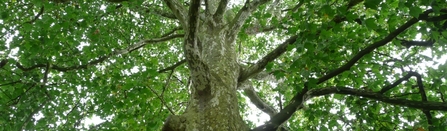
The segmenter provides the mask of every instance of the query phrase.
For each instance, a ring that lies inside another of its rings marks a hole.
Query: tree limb
[[[302,91],[298,93],[293,97],[288,105],[278,113],[272,117],[271,118],[270,120],[263,125],[257,127],[251,130],[254,131],[274,131],[279,127],[294,114],[295,111],[302,108],[302,102],[303,104],[305,100],[303,99],[308,89],[306,86]]]
[[[192,78],[193,83],[193,87],[196,88],[196,94],[202,96],[209,95],[211,90],[210,87],[203,84],[197,84],[200,83],[210,83],[210,74],[209,76],[210,71],[209,67],[202,61],[200,53],[202,48],[202,44],[199,40],[197,35],[199,26],[199,12],[201,4],[199,0],[192,0],[190,6],[188,14],[188,24],[186,29],[186,33],[184,47],[184,52],[188,66],[190,70]]]
[[[180,1],[174,0],[163,0],[163,1],[173,13],[180,22],[184,28],[185,26],[186,28],[187,23],[186,19],[187,15],[186,12],[188,11],[179,3],[178,2]]]
[[[402,106],[419,109],[422,110],[432,110],[447,111],[447,104],[442,102],[423,101],[405,100],[407,99],[397,98],[391,98],[376,92],[367,91],[360,89],[356,89],[344,87],[326,87],[328,88],[313,89],[309,91],[312,97],[319,96],[321,96],[331,94],[341,94],[348,95],[359,96],[372,99],[375,100],[381,101],[389,104]]]
[[[296,39],[299,37],[296,35],[291,37],[281,44],[271,52],[265,56],[255,64],[251,66],[247,69],[242,71],[239,77],[238,82],[242,82],[249,78],[249,77],[262,71],[268,63],[274,60],[284,53],[287,49],[287,46],[296,42]]]
[[[98,59],[91,61],[86,64],[73,66],[68,67],[64,67],[55,65],[52,65],[50,69],[54,69],[55,70],[64,72],[67,71],[80,69],[84,69],[102,62],[113,56],[118,55],[126,54],[134,51],[143,47],[148,44],[150,44],[167,41],[175,38],[179,38],[185,36],[182,34],[174,34],[176,35],[171,35],[166,37],[151,39],[142,40],[136,44],[132,45],[125,49],[115,51],[107,55],[99,57]],[[23,71],[29,71],[38,68],[46,67],[48,65],[44,64],[40,64],[34,65],[30,67],[23,67],[20,63],[16,63],[17,68],[21,69]]]
[[[184,59],[178,62],[173,65],[163,69],[159,70],[158,73],[162,73],[168,71],[169,70],[173,70],[179,66],[185,63],[186,61],[186,59]]]
[[[263,28],[260,28],[260,25],[254,25],[256,26],[252,26],[246,29],[245,28],[245,33],[249,35],[254,35],[260,33],[273,31],[273,30],[278,28],[278,26],[271,26]]]
[[[428,14],[434,11],[430,10],[426,10],[423,14],[419,15],[419,19],[413,18],[397,29],[389,34],[388,36],[381,40],[367,47],[361,51],[345,64],[339,68],[326,75],[319,78],[316,84],[319,84],[345,71],[350,69],[353,65],[365,55],[373,51],[373,50],[386,44],[408,28],[419,21],[428,18]],[[309,90],[306,83],[302,91],[298,93],[292,98],[291,103],[282,110],[269,121],[265,124],[252,130],[259,131],[266,131],[275,130],[284,122],[291,117],[291,116],[306,99],[308,97],[317,96],[320,94],[313,94],[315,90],[307,92]],[[355,95],[379,100],[387,103],[406,106],[409,107],[421,109],[424,109],[424,106],[419,105],[420,103],[416,101],[405,100],[401,101],[394,98],[382,98],[381,94],[377,93],[372,93],[368,92],[368,93],[360,95]],[[431,110],[447,110],[447,104],[443,103],[435,103],[435,104]],[[342,93],[354,95],[359,92],[335,92],[337,91],[341,91],[337,88],[331,89],[328,93],[322,94],[320,95],[333,94],[331,93],[344,94]],[[376,95],[379,94],[380,98]],[[352,91],[350,90],[344,90],[347,91]],[[361,90],[360,90],[362,92],[366,92]],[[402,102],[404,103],[398,103]]]
[[[274,60],[284,53],[287,49],[287,46],[296,42],[296,40],[298,37],[298,35],[294,35],[281,44],[277,47],[271,52],[265,56],[254,65],[245,70],[244,69],[240,75],[238,82],[242,82],[249,78],[250,76],[255,74],[258,73],[263,70],[268,63]],[[332,20],[333,21],[336,23],[340,23],[346,20],[346,19],[337,18],[337,17]],[[358,0],[353,0],[348,4],[354,4],[353,6],[359,3]],[[331,28],[333,27],[329,27],[329,29]],[[361,3],[362,0],[360,0]],[[299,6],[301,6],[300,3]]]
[[[221,21],[223,17],[223,15],[225,12],[228,5],[229,0],[221,0],[216,11],[213,16],[214,18],[214,20],[219,21]]]
[[[145,8],[146,11],[144,12],[148,13],[152,13],[166,18],[173,19],[177,19],[177,16],[176,18],[175,14],[163,11],[163,10],[157,8],[153,8],[153,6],[156,6],[154,5],[147,5],[147,7],[146,7],[142,7]],[[146,8],[148,7],[152,7],[151,8]]]
[[[250,15],[257,7],[270,1],[271,0],[255,0],[251,2],[248,0],[245,3],[245,4],[238,12],[231,22],[229,26],[229,31],[230,29],[229,36],[233,36],[237,34],[240,30],[245,21]]]
[[[429,47],[433,47],[433,44],[436,42],[432,40],[430,41],[414,41],[400,40],[402,45],[406,47],[407,48],[409,48],[413,46]]]
[[[30,24],[33,23],[43,14],[44,10],[44,7],[43,5],[40,9],[40,10],[36,16],[35,16],[32,20],[25,22]]]
[[[175,112],[168,106],[167,101],[166,103],[162,96],[159,95],[152,87],[148,86],[148,87],[151,91],[152,92],[153,92],[162,103],[169,111],[172,115],[175,115]]]
[[[447,104],[442,102],[422,101],[418,101],[410,100],[399,98],[391,98],[376,92],[368,91],[361,89],[356,89],[344,87],[329,87],[325,88],[313,89],[309,90],[307,94],[311,97],[322,96],[332,94],[336,94],[351,95],[356,96],[363,97],[379,101],[394,105],[407,107],[414,108],[422,110],[430,110],[447,111]],[[286,108],[276,115],[269,121],[265,125],[259,126],[251,131],[267,131],[276,130],[278,123],[283,123],[278,120],[287,120],[294,112],[294,110],[288,110],[288,105]],[[296,101],[292,101],[292,104],[298,105]],[[305,101],[298,101],[299,103],[303,103]],[[303,93],[298,93],[301,94]],[[300,100],[302,99],[297,99]]]
[[[416,76],[417,73],[415,72],[409,72],[408,74],[394,82],[393,84],[383,87],[379,92],[381,94],[385,93],[386,92],[400,84],[404,81],[406,81],[413,76]]]
[[[422,76],[418,73],[414,72],[414,76],[416,77],[418,87],[420,95],[421,95],[421,98],[423,102],[428,102],[427,96],[424,88],[422,80]],[[424,109],[422,110],[426,117],[428,125],[432,125],[433,123],[433,117],[431,113],[430,114],[430,109]]]
[[[273,117],[276,113],[277,115],[277,111],[272,107],[266,103],[258,96],[256,91],[255,91],[251,82],[249,81],[245,81],[243,85],[243,86],[247,86],[244,90],[245,96],[247,96],[254,105],[259,109],[270,116],[271,117]]]
[[[392,40],[397,36],[408,28],[420,21],[418,19],[424,20],[424,18],[427,18],[429,13],[433,12],[432,10],[428,10],[423,13],[424,14],[419,15],[419,19],[413,18],[408,21],[403,25],[398,28],[392,32],[382,40],[376,42],[362,50],[358,53],[344,65],[338,68],[324,76],[319,78],[317,84],[321,83],[331,78],[332,78],[345,71],[350,70],[351,67],[364,56],[369,53],[380,47],[385,45]]]

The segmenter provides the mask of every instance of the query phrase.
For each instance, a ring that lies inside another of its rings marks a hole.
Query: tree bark
[[[237,93],[237,85],[239,74],[239,66],[237,62],[237,56],[234,48],[236,36],[232,35],[221,26],[211,24],[211,19],[209,23],[205,22],[199,26],[198,32],[194,39],[197,39],[196,43],[191,43],[194,41],[187,41],[192,39],[190,35],[185,35],[185,52],[192,79],[190,99],[189,104],[186,110],[182,115],[176,116],[172,116],[165,122],[165,126],[163,130],[170,131],[206,131],[210,130],[235,131],[245,131],[249,130],[239,113]]]

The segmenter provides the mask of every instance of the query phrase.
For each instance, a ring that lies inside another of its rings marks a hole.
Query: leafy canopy
[[[446,104],[447,85],[445,81],[447,66],[443,57],[446,53],[447,33],[447,3],[442,0],[410,0],[406,1],[392,0],[381,1],[377,0],[317,0],[283,1],[275,0],[259,6],[245,22],[236,42],[241,64],[250,67],[260,60],[268,60],[264,71],[274,79],[252,79],[257,92],[253,93],[241,91],[239,104],[243,117],[251,127],[260,126],[254,124],[258,118],[249,118],[254,109],[248,108],[249,100],[269,106],[273,114],[270,121],[282,123],[287,118],[275,113],[294,112],[303,96],[314,97],[304,104],[305,108],[297,111],[284,125],[291,130],[405,130],[412,129],[441,130],[447,128]],[[184,63],[182,48],[184,29],[179,28],[178,21],[168,8],[159,0],[107,1],[85,0],[62,0],[44,1],[40,0],[20,1],[13,0],[0,3],[0,26],[1,32],[0,43],[0,130],[63,130],[86,129],[137,130],[159,130],[168,114],[180,114],[185,108],[188,98],[189,71]],[[226,14],[227,19],[233,18],[235,13],[244,6],[244,2],[230,1],[231,5]],[[91,117],[99,117],[105,121],[98,125],[91,125]],[[185,6],[189,6],[189,1],[178,0]],[[260,101],[253,100],[253,95],[261,97]],[[274,52],[283,46],[285,52]],[[267,56],[278,56],[270,60]]]

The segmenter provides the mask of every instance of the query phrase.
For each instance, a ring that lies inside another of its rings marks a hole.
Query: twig
[[[169,107],[161,96],[157,94],[155,90],[153,90],[150,86],[149,88],[159,99],[163,104],[170,112],[172,115],[175,115],[175,112]]]

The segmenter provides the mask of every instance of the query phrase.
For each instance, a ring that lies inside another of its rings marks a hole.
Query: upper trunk
[[[225,28],[221,28],[212,22],[208,22],[201,25],[196,36],[196,41],[186,40],[185,47],[185,53],[187,56],[188,66],[191,72],[191,77],[192,83],[190,88],[191,90],[191,98],[185,113],[180,116],[172,116],[164,129],[168,130],[207,131],[217,130],[240,131],[244,131],[249,130],[239,113],[237,94],[237,82],[239,74],[239,67],[237,61],[237,54],[234,48],[234,42],[235,36],[229,36]]]

